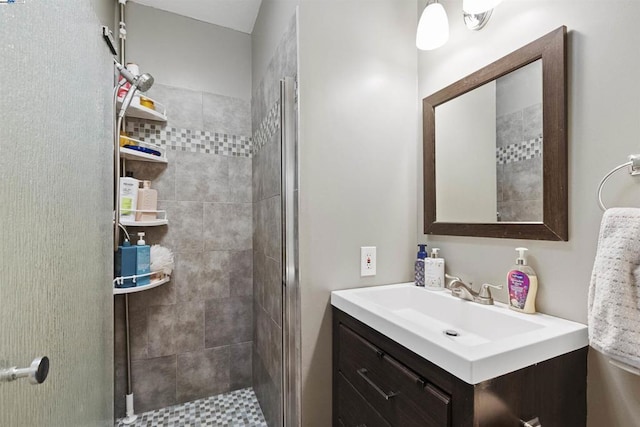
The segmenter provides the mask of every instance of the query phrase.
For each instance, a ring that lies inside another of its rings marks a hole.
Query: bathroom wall
[[[299,12],[300,198],[300,275],[302,328],[302,425],[306,427],[323,427],[331,425],[331,313],[330,290],[407,281],[411,280],[416,248],[416,137],[418,122],[415,34],[417,24],[416,3],[394,0],[355,0],[351,1],[302,1]],[[377,246],[377,276],[360,278],[360,246]]]
[[[449,42],[438,50],[419,53],[419,99],[436,91],[562,25],[568,26],[569,196],[569,242],[548,242],[422,235],[422,213],[418,215],[418,241],[426,241],[443,249],[448,272],[475,283],[479,281],[503,283],[505,273],[514,261],[516,245],[530,248],[530,262],[537,271],[540,282],[537,305],[540,311],[565,318],[586,323],[588,286],[595,253],[601,214],[596,198],[596,189],[602,176],[639,148],[637,136],[640,132],[640,87],[637,83],[637,71],[640,66],[640,56],[634,54],[640,41],[635,19],[640,13],[640,3],[633,1],[584,2],[575,0],[543,1],[528,0],[504,2],[496,9],[487,27],[479,32],[468,31],[457,17],[461,12],[461,0],[443,2],[449,16],[451,35]],[[627,426],[636,425],[640,415],[640,379],[611,366],[595,351],[590,351],[588,380],[588,424],[593,427],[605,425]],[[638,206],[638,182],[622,173],[610,180],[604,192],[605,203],[609,206]],[[420,166],[418,175],[420,207],[422,196]],[[506,302],[506,292],[495,293],[499,299]]]
[[[208,25],[191,19],[134,5],[134,11],[128,14],[129,39],[128,58],[133,62],[144,56],[135,46],[142,46],[158,53],[163,49],[154,38],[155,33],[145,33],[149,21],[159,19],[170,28],[180,28],[184,51],[200,53],[221,34],[243,41],[228,50],[210,49],[201,61],[224,63],[224,69],[216,71],[214,76],[200,65],[186,68],[181,75],[172,77],[170,86],[155,71],[174,60],[170,49],[152,65],[142,68],[156,76],[156,83],[149,92],[149,96],[166,105],[168,120],[166,124],[132,119],[127,122],[127,130],[132,136],[164,146],[168,152],[169,165],[163,165],[128,161],[125,166],[139,179],[150,179],[159,194],[159,208],[167,211],[169,226],[141,229],[129,227],[130,233],[147,232],[147,243],[164,245],[174,252],[176,265],[170,282],[157,288],[130,296],[133,391],[137,412],[168,406],[252,385],[253,298],[251,113],[249,100],[245,90],[250,84],[249,71],[236,69],[240,61],[250,62],[248,35],[211,25],[209,29],[200,27]],[[123,324],[124,310],[122,297],[116,300],[116,417],[124,415],[125,371]],[[222,87],[226,82],[237,96],[209,92],[198,80],[207,74]],[[245,87],[233,89],[239,76],[246,76]],[[204,32],[209,39],[200,38]]]
[[[269,426],[282,425],[282,303],[283,295],[282,291],[281,170],[280,79],[287,77],[296,78],[298,70],[296,16],[292,15],[259,84],[255,87],[252,100],[253,146],[253,193],[254,209],[253,213],[254,301],[254,323],[253,382],[255,391]]]
[[[126,17],[128,34],[127,39],[127,61],[138,63],[142,71],[152,73],[156,80],[166,85],[228,96],[249,101],[251,97],[251,38],[248,34],[134,3],[128,1]]]
[[[62,2],[28,2],[0,5],[0,169],[0,268],[2,272],[0,287],[0,326],[0,357],[2,366],[29,366],[34,357],[49,356],[52,366],[46,382],[35,387],[25,379],[0,386],[0,425],[9,427],[32,426],[113,426],[113,298],[111,286],[113,263],[111,239],[112,207],[112,66],[111,55],[100,34],[100,24],[114,21],[110,0],[71,0]]]

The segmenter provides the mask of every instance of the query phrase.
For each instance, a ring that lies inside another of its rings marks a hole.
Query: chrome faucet
[[[470,286],[465,284],[459,277],[452,276],[445,274],[446,279],[451,280],[446,287],[446,288],[450,290],[452,295],[459,298],[485,305],[492,305],[494,302],[489,288],[502,289],[502,286],[498,286],[486,283],[482,285],[479,292],[475,292]]]

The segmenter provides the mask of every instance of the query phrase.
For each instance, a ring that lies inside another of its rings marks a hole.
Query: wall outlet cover
[[[361,247],[360,266],[361,264],[361,277],[372,276],[376,276],[376,263],[377,259],[376,254],[376,247],[372,246],[368,246],[364,247]]]

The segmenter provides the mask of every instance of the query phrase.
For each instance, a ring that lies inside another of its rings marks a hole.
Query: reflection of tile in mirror
[[[530,106],[523,109],[523,140],[526,141],[536,138],[542,137],[543,130],[542,119],[542,104],[538,103]]]
[[[542,157],[509,163],[504,165],[503,201],[511,202],[513,201],[536,200],[542,200]]]
[[[504,147],[511,144],[519,143],[523,141],[523,122],[522,111],[521,110],[512,113],[496,117],[496,145],[499,147]]]
[[[542,222],[543,218],[543,205],[542,200],[531,200],[529,201],[504,202],[498,203],[498,211],[500,215],[499,221],[504,222]]]
[[[504,165],[502,164],[498,164],[497,162],[496,167],[496,173],[497,185],[496,184],[497,191],[497,201],[498,203],[503,201],[503,196],[504,174]]]

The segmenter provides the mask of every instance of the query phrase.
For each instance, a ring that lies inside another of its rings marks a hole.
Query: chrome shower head
[[[151,88],[154,82],[154,78],[148,73],[146,73],[139,75],[135,75],[125,67],[114,59],[115,64],[121,76],[125,78],[129,83],[140,91],[145,92]]]
[[[151,88],[154,82],[154,80],[153,76],[148,73],[143,73],[135,78],[134,82],[131,84],[137,87],[141,92],[145,92]]]

